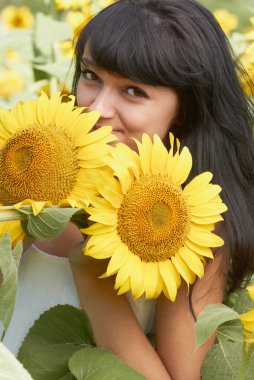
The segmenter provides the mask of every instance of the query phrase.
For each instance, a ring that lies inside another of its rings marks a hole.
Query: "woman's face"
[[[155,133],[164,141],[167,139],[169,130],[174,123],[177,117],[179,109],[179,99],[177,94],[174,90],[161,86],[153,86],[135,82],[129,79],[101,69],[96,65],[88,54],[84,54],[81,63],[81,75],[78,82],[77,91],[77,102],[78,106],[86,106],[90,110],[98,110],[101,116],[94,128],[98,128],[104,125],[108,125],[112,126],[112,133],[115,134],[120,142],[127,144],[129,147],[136,150],[136,145],[132,138],[141,140],[142,134],[146,133],[151,136]]]

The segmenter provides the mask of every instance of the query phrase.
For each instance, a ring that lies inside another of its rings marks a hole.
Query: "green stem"
[[[246,372],[248,368],[249,361],[254,350],[254,344],[249,343],[245,341],[244,340],[243,347],[243,357],[239,373],[238,380],[246,380]]]

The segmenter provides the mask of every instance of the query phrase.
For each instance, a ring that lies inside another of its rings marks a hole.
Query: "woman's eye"
[[[81,74],[85,79],[90,80],[97,80],[99,79],[97,75],[93,72],[88,70],[81,70]]]
[[[148,98],[147,94],[140,88],[136,87],[128,87],[126,90],[127,93],[132,96],[139,97]]]

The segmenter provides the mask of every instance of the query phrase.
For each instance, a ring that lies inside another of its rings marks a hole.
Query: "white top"
[[[8,329],[5,335],[3,342],[10,351],[15,355],[17,355],[20,345],[35,321],[39,317],[41,313],[58,304],[67,304],[78,307],[79,305],[79,300],[72,277],[72,273],[67,258],[50,255],[44,252],[33,245],[22,255],[19,270],[18,289],[16,303],[14,313]],[[142,297],[137,300],[133,301],[129,293],[128,298],[139,322],[145,333],[151,332],[154,324],[155,304],[154,300],[147,301]],[[3,331],[1,324],[0,326],[0,337]]]

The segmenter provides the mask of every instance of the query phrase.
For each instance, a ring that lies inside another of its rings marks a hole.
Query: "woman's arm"
[[[90,321],[96,344],[100,347],[110,350],[121,359],[150,380],[196,380],[200,379],[200,367],[207,351],[214,341],[212,339],[195,352],[195,337],[194,326],[195,322],[190,310],[186,286],[182,286],[178,293],[175,303],[171,302],[163,296],[160,296],[157,302],[157,323],[156,330],[157,352],[151,345],[142,330],[125,296],[117,296],[114,290],[114,277],[99,279],[98,276],[105,272],[107,261],[92,259],[81,254],[81,246],[70,254],[70,261],[74,278],[82,307],[86,312]],[[209,304],[222,302],[226,275],[222,275],[221,266],[224,262],[221,255],[212,263],[207,265],[206,274],[203,279],[195,284],[193,292],[193,307],[197,315]]]
[[[81,305],[87,314],[90,321],[95,342],[98,346],[111,351],[117,356],[140,373],[147,379],[152,380],[170,380],[170,377],[162,362],[143,332],[125,296],[118,296],[114,289],[114,278],[97,279],[99,275],[105,272],[106,264],[105,260],[96,260],[80,254],[80,248],[71,252],[70,259],[74,279],[80,299]]]
[[[206,354],[214,341],[214,336],[206,342],[197,350],[195,348],[196,341],[195,332],[195,321],[190,309],[189,299],[185,285],[179,289],[175,303],[170,302],[163,296],[160,297],[157,304],[156,336],[157,344],[157,351],[174,380],[199,380],[201,367]],[[212,261],[207,264],[204,277],[200,280],[197,280],[192,290],[192,305],[196,318],[208,304],[223,303],[224,290],[227,276],[227,264],[226,255],[222,253]]]

